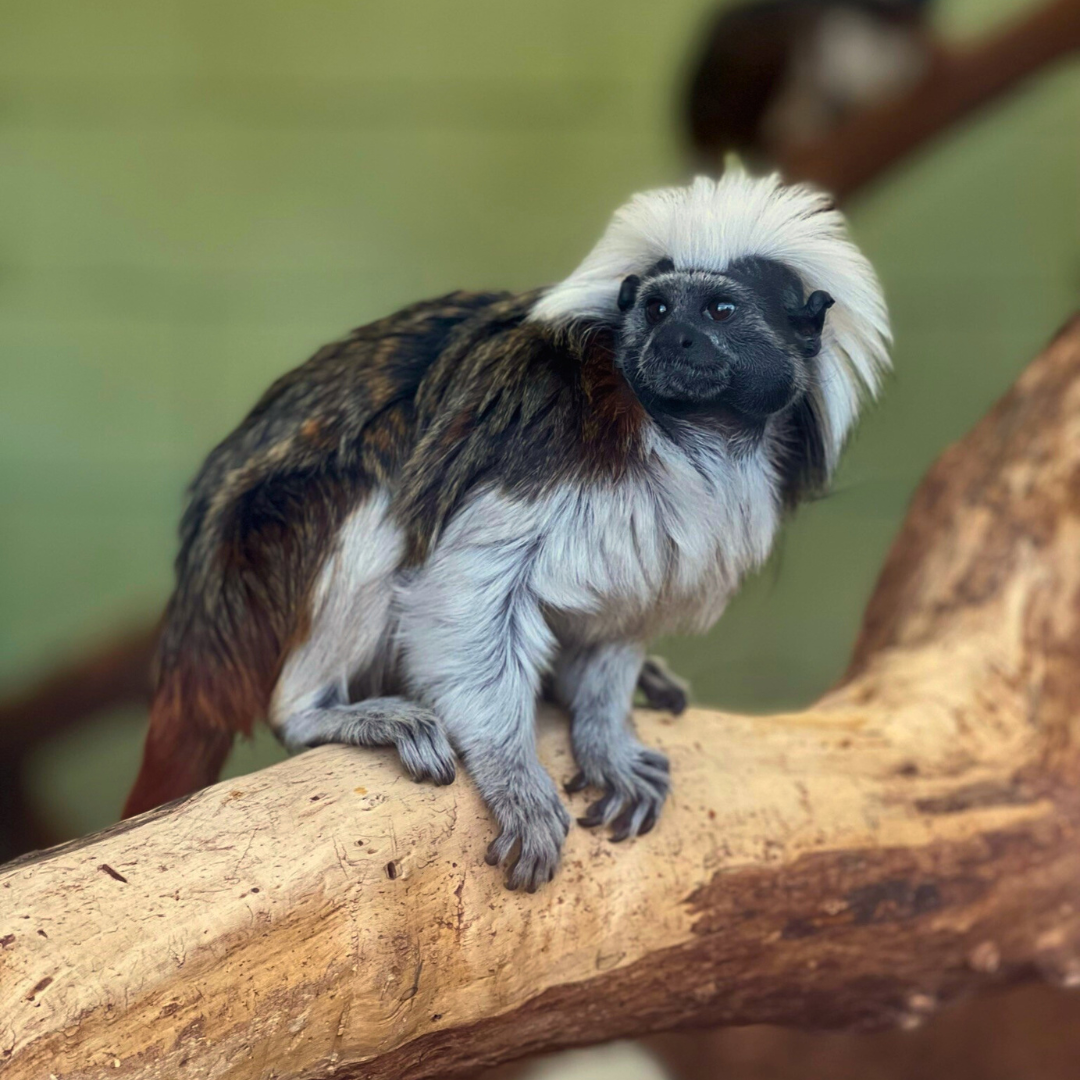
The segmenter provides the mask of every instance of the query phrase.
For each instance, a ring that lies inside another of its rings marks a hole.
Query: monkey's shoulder
[[[641,434],[647,415],[614,365],[614,331],[610,326],[583,322],[559,328],[528,320],[520,310],[489,311],[444,351],[421,384],[416,399],[418,438],[396,485],[395,510],[409,535],[413,558],[422,558],[431,540],[477,486],[497,488],[528,498],[560,484],[619,478],[643,456]]]
[[[485,328],[493,317],[523,319],[528,300],[503,293],[455,293],[416,304],[360,328],[324,347],[302,365],[282,376],[266,391],[241,423],[210,452],[192,483],[180,530],[181,544],[177,562],[178,587],[171,607],[170,626],[196,625],[204,597],[221,597],[215,618],[270,628],[274,640],[284,641],[345,519],[379,490],[394,490],[401,470],[417,443],[416,394],[427,373],[469,322]],[[232,635],[242,640],[246,632],[238,623]]]
[[[273,480],[323,470],[346,473],[371,473],[374,480],[386,480],[411,446],[415,427],[414,400],[420,383],[460,327],[488,309],[504,307],[513,297],[507,293],[456,292],[418,303],[356,329],[321,348],[305,362],[276,379],[234,430],[211,451],[192,485],[193,495],[212,495],[217,504],[229,503],[231,493]]]
[[[482,326],[496,313],[515,308],[518,298],[509,293],[456,291],[433,299],[417,302],[391,314],[361,326],[316,351],[307,361],[278,378],[260,398],[241,426],[256,426],[264,419],[284,414],[293,419],[308,419],[315,413],[363,422],[393,400],[413,396],[424,377],[461,328],[473,321]]]
[[[325,348],[271,386],[240,426],[211,453],[194,484],[182,531],[186,546],[210,523],[245,546],[288,530],[299,534],[311,520],[327,521],[332,528],[375,490],[388,490],[414,556],[421,559],[437,533],[476,486],[487,483],[525,496],[565,482],[622,476],[641,454],[640,430],[646,414],[614,366],[614,330],[593,322],[557,328],[527,319],[539,293],[456,293],[416,304],[361,328]]]

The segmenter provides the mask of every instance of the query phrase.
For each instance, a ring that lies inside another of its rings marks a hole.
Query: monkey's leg
[[[438,717],[431,710],[400,697],[371,698],[354,704],[340,704],[307,709],[293,714],[278,727],[278,735],[291,751],[331,743],[361,746],[394,746],[406,770],[417,781],[429,779],[438,785],[450,784],[455,778],[455,756]]]
[[[689,703],[690,687],[689,683],[671,671],[663,657],[651,655],[645,658],[639,674],[636,689],[642,698],[641,707],[670,713],[677,716],[684,712]],[[549,676],[543,681],[542,696],[544,701],[564,706],[565,704],[555,690],[553,677]]]
[[[506,868],[506,886],[531,891],[553,878],[571,820],[554,782],[541,765],[536,752],[535,713],[540,677],[555,644],[528,581],[532,550],[522,542],[491,543],[491,532],[501,524],[496,508],[481,520],[480,538],[473,543],[461,524],[406,598],[401,632],[409,684],[436,709],[501,831],[488,849],[486,862]],[[517,526],[513,520],[506,525],[508,532]]]
[[[507,887],[531,892],[554,877],[571,820],[552,779],[537,759],[535,740],[535,714],[536,682],[523,676],[522,666],[512,654],[499,672],[478,670],[474,675],[429,689],[441,714],[446,717],[452,739],[500,830],[487,850],[486,863],[505,869]]]
[[[690,689],[689,684],[671,671],[662,657],[652,655],[645,658],[638,676],[637,689],[642,695],[647,708],[669,712],[676,716],[684,712],[688,705]]]
[[[579,823],[586,827],[612,824],[612,841],[620,841],[652,830],[670,788],[669,763],[664,755],[639,743],[630,721],[632,696],[642,667],[643,649],[632,643],[612,643],[563,652],[556,666],[554,685],[557,695],[571,714],[571,737],[575,758],[581,771],[567,785],[567,791],[576,792],[590,785],[605,790],[602,798],[591,805]]]

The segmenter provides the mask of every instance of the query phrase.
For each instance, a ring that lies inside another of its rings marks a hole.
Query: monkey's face
[[[635,392],[651,412],[724,409],[758,422],[791,406],[811,386],[813,358],[818,354],[826,311],[834,303],[828,294],[817,290],[804,299],[803,284],[791,270],[769,259],[753,258],[735,264],[722,274],[709,271],[675,270],[668,259],[657,264],[644,278],[628,277],[621,286],[618,305],[625,315],[615,361]]]

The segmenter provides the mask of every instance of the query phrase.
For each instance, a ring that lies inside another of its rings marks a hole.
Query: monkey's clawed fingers
[[[440,786],[452,783],[456,776],[455,754],[440,724],[433,718],[431,722],[424,720],[414,724],[397,736],[395,740],[398,753],[403,765],[413,779],[417,781],[430,780]]]
[[[589,786],[590,782],[584,772],[578,772],[575,776],[564,785],[566,791],[571,794],[577,793]]]
[[[502,828],[500,834],[489,846],[485,861],[492,866],[498,865],[507,869],[506,884],[511,890],[520,889],[531,892],[552,879],[559,864],[561,849],[572,821],[552,784],[549,790],[536,790],[494,809]]]
[[[648,656],[643,664],[638,679],[637,688],[644,700],[644,704],[648,708],[680,715],[687,707],[689,700],[689,685],[670,670],[663,659],[657,656]]]
[[[589,806],[584,816],[577,820],[585,828],[612,825],[611,841],[618,842],[648,833],[655,825],[670,788],[669,764],[666,757],[657,751],[639,747],[627,765],[607,769],[604,777],[598,781],[592,781],[583,773],[579,773],[566,786],[569,792],[579,791],[592,783],[605,789],[606,795]]]

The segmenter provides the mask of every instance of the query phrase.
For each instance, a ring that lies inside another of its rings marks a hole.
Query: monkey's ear
[[[631,308],[635,301],[638,289],[640,285],[640,278],[636,275],[629,275],[622,282],[620,288],[617,301],[620,312],[625,312]]]
[[[824,324],[827,310],[836,302],[826,291],[818,290],[811,293],[803,307],[788,313],[791,324],[802,340],[804,353],[809,357],[815,356],[820,350],[820,339]]]

